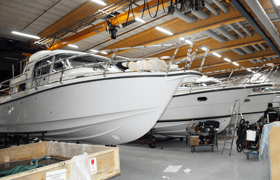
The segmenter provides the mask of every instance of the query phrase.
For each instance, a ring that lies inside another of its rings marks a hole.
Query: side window
[[[201,102],[202,101],[207,101],[207,97],[198,97],[197,100]]]
[[[40,67],[44,65],[46,65],[52,62],[52,57],[49,57],[45,59],[36,63],[35,65],[34,72],[34,76],[35,78],[36,69],[37,71],[37,77],[39,77],[43,75],[48,74],[50,71],[51,66],[47,66],[40,69],[37,68]]]
[[[57,71],[62,70],[63,66],[63,62],[64,63],[62,60],[61,62],[55,63],[53,67],[53,72]],[[60,57],[56,56],[55,58],[55,62],[61,59]]]
[[[50,65],[42,68],[42,72],[41,75],[49,74],[51,66]],[[45,60],[43,60],[43,65],[46,65],[51,63],[51,60],[52,58]]]

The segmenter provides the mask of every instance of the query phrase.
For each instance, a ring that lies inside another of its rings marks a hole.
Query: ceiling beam
[[[231,41],[230,40],[224,43],[219,42],[211,38],[206,39],[199,41],[195,43],[194,44],[193,51],[201,45],[205,45],[209,46],[210,50],[208,53],[209,54],[210,54],[214,52],[218,52],[228,50],[230,50],[234,48],[238,48],[251,45],[265,42],[262,38],[261,36],[256,33],[254,33],[252,37],[248,36],[247,36],[244,38],[239,37],[237,40]],[[187,56],[187,52],[189,47],[189,45],[188,45],[180,48],[174,60],[179,60],[184,58]],[[155,57],[168,56],[172,56],[174,53],[175,49],[172,49],[165,52],[154,55],[152,56]],[[204,51],[200,50],[197,54],[197,56],[202,55],[206,54],[205,53]],[[200,63],[201,61],[196,60],[192,63]]]
[[[210,76],[218,75],[221,75],[229,73],[234,69],[236,69],[238,68],[234,68],[232,69],[230,69],[226,71],[220,72],[215,72],[207,74],[203,74],[205,75]],[[247,71],[247,73],[251,73],[246,70],[247,69],[241,69],[241,68],[237,70],[234,70],[234,72],[233,74],[237,75],[234,73],[238,72],[245,72]],[[275,61],[274,65],[275,63],[275,66],[280,65],[280,60],[279,58]],[[267,61],[266,63],[262,63],[259,65],[253,67],[260,67],[264,65],[265,64],[267,64]],[[265,65],[264,67],[267,68],[265,67],[270,67],[272,66]],[[260,68],[256,68],[254,69],[258,69]]]
[[[235,62],[240,64],[240,66],[236,66],[229,62],[224,61],[224,62],[217,63],[209,65],[204,66],[202,71],[203,73],[206,72],[217,71],[229,69],[234,68],[234,69],[241,68],[241,66],[243,66],[247,68],[250,67],[258,66],[260,63],[259,62],[255,64],[251,62],[250,61],[250,60],[259,59],[263,59],[265,58],[277,56],[277,54],[272,50],[268,51],[264,51],[263,53],[259,52],[257,52],[251,55],[251,57],[237,59],[233,59],[232,62]],[[266,63],[269,62],[273,62],[271,63],[275,62],[273,60],[271,61],[266,61]],[[197,69],[197,67],[195,67],[191,69]]]
[[[193,50],[199,47],[200,46],[205,45],[209,46],[210,50],[208,53],[209,54],[216,52],[220,52],[222,51],[229,50],[246,46],[249,46],[260,43],[265,43],[266,41],[259,35],[255,32],[252,37],[248,36],[244,38],[239,37],[236,33],[236,36],[238,36],[238,39],[234,41],[230,41],[230,40],[224,43],[221,43],[211,38],[205,39],[194,43],[194,45]],[[189,47],[189,45],[185,45],[180,48],[174,60],[178,60],[182,59],[186,57],[187,53],[186,53]],[[176,48],[174,48],[151,56],[155,57],[168,56],[172,56]],[[198,52],[196,56],[200,56],[206,54],[201,49],[200,52]],[[233,34],[234,34],[234,31],[229,32]],[[254,30],[252,28],[248,28],[250,31],[250,29]],[[235,52],[234,55],[238,55]],[[274,24],[278,24],[277,22]],[[196,62],[198,61],[193,61]]]
[[[270,34],[266,29],[264,26],[257,17],[244,0],[232,0],[231,3],[246,19],[250,24],[263,38],[270,47],[280,56],[280,53],[279,48],[277,44]],[[270,1],[266,1],[264,2],[268,2]],[[260,11],[259,13],[261,13]]]
[[[244,16],[240,16],[243,19],[238,19],[240,14],[236,11],[232,5],[228,8],[230,9],[229,13],[225,14],[220,10],[220,15],[216,17],[212,13],[210,18],[205,20],[201,20],[197,22],[190,25],[187,25],[184,27],[189,28],[184,32],[175,34],[171,36],[167,36],[164,38],[162,38],[154,40],[144,43],[137,43],[140,39],[135,37],[139,35],[142,39],[144,35],[148,35],[153,33],[153,31],[157,31],[153,28],[151,28],[126,39],[104,48],[102,49],[110,49],[119,47],[136,46],[146,46],[156,44],[181,37],[210,29],[211,29],[222,26],[222,25],[226,25],[246,20]],[[272,7],[272,6],[263,1],[261,3],[263,6],[267,14],[275,13]],[[183,28],[185,22],[181,21],[180,24]],[[123,52],[118,50],[117,54],[122,54]],[[175,20],[179,18],[174,18],[174,23],[179,23],[175,21]],[[159,26],[164,27],[164,23]],[[111,54],[110,53],[107,57],[111,56]],[[172,25],[170,25],[168,23],[167,27]],[[214,26],[209,26],[209,24],[211,24]],[[134,41],[134,44],[130,44],[133,43]],[[130,49],[133,50],[135,49]]]
[[[175,34],[170,36],[160,32],[153,27],[144,31],[127,38],[102,49],[111,49],[123,47],[140,46],[146,46],[160,43],[175,39],[207,30],[211,29],[238,22],[246,20],[239,12],[235,10],[233,6],[230,6],[228,14],[224,14],[222,10],[220,10],[220,16],[215,16],[212,14],[210,14],[210,18],[203,20],[198,20],[197,22],[189,24],[182,20],[178,18],[176,18],[161,24],[158,26],[168,29]],[[117,54],[123,53],[122,51],[118,51]],[[110,53],[107,57],[111,56]]]
[[[244,56],[240,58],[240,55],[235,58],[232,59],[232,62],[236,62],[240,64],[240,66],[236,66],[231,63],[220,60],[220,62],[219,63],[215,63],[204,66],[203,70],[202,71],[203,73],[217,71],[225,70],[230,69],[238,69],[242,66],[246,68],[255,67],[255,66],[259,66],[266,63],[273,63],[277,62],[273,60],[269,61],[265,61],[265,63],[259,63],[259,62],[255,64],[249,61],[251,60],[259,58],[265,58],[274,57],[278,55],[271,49],[269,50],[260,52],[256,52],[253,54]],[[191,68],[193,70],[198,69],[199,67],[198,65],[197,67]]]
[[[60,49],[68,45],[82,40],[89,37],[97,34],[101,32],[106,31],[106,27],[107,25],[106,21],[104,21],[97,24],[79,32],[71,36],[65,38],[53,44],[53,46],[49,48],[49,50]],[[122,24],[126,22],[127,20],[128,14],[129,16],[128,21],[130,21],[134,19],[134,18],[131,13],[131,10],[130,13],[127,11],[125,12],[120,14],[115,16],[115,17],[110,18],[111,23],[114,25]],[[162,1],[154,0],[153,0],[149,2],[149,6],[153,6],[155,7],[150,7],[150,12],[154,12],[157,10],[157,6],[153,5],[156,5],[159,3],[159,9],[162,9],[162,3],[166,8],[169,4],[171,0],[160,0]],[[142,11],[144,7],[144,5],[140,5],[139,7],[133,8],[133,10],[135,17],[141,17],[142,15]],[[148,10],[144,10],[144,15],[148,15]]]
[[[87,17],[98,11],[100,9],[104,8],[104,6],[98,4],[93,2],[94,1],[86,1],[64,16],[49,26],[41,32],[38,35],[41,37],[46,37],[60,30],[77,22],[78,21]],[[107,6],[109,6],[119,1],[120,0],[108,0],[107,2],[106,0]]]

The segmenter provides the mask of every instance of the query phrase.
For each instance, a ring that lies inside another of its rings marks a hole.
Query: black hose
[[[246,138],[246,133],[247,127],[249,123],[247,120],[246,123],[244,119],[241,119],[239,125],[239,126],[237,130],[238,139],[236,141],[236,146],[237,150],[239,153],[242,152],[242,151],[245,147],[244,146]]]
[[[154,16],[152,16],[149,8],[148,1],[147,2],[147,7],[149,14],[151,18],[155,18],[157,15],[159,8],[159,2],[161,1],[158,0],[157,9]]]

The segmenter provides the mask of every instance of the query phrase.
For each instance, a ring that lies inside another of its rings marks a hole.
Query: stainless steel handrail
[[[35,82],[35,89],[37,90],[40,85],[39,84],[39,83],[43,77],[44,78],[51,75],[61,73],[59,81],[61,83],[63,83],[63,76],[65,72],[72,69],[81,68],[85,67],[90,66],[96,67],[102,65],[102,66],[106,64],[107,65],[104,69],[103,75],[106,77],[107,71],[110,65],[112,65],[115,63],[113,59],[116,55],[117,51],[119,50],[128,49],[126,48],[119,48],[115,49],[109,50],[114,52],[110,58],[108,58],[108,62],[106,63],[107,62],[92,63],[76,67],[67,67],[66,65],[67,60],[73,59],[78,57],[89,56],[91,55],[94,56],[96,55],[89,53],[84,53],[65,58],[55,61],[49,63],[38,67],[34,70],[35,75],[34,76],[34,80],[32,77],[31,77],[27,79],[27,76],[25,80],[20,82],[21,83],[26,83],[26,81],[31,80],[33,79]],[[187,57],[182,61],[185,61],[185,65],[189,60],[188,68],[190,68],[195,57],[195,56],[199,49],[203,48],[207,49],[204,56],[203,60],[199,69],[201,71],[206,58],[209,50],[209,46],[200,46],[191,54],[193,43],[192,43],[188,52]],[[63,67],[61,70],[54,72],[50,72],[44,75],[39,74],[41,75],[38,78],[38,71],[46,67],[51,66],[61,62],[65,62],[63,63]],[[180,47],[189,43],[185,43],[179,42],[181,43],[168,44],[168,46],[178,45],[175,51],[173,56],[171,58],[170,57],[171,61],[166,69],[166,76],[170,70],[170,68],[177,53]],[[0,87],[5,83],[7,83],[24,75],[28,74],[26,72],[23,74],[21,74],[13,78],[0,83]],[[10,90],[15,87],[19,85],[19,83],[15,83],[17,84],[11,85],[9,84],[9,88],[5,88]],[[132,48],[145,48],[152,47],[152,45],[150,46],[145,46],[129,47]],[[127,62],[126,60],[122,61],[117,60],[119,61],[117,62]],[[39,62],[39,60],[35,61],[33,62]],[[4,90],[0,90],[1,93]],[[160,46],[164,46],[166,45],[162,45]],[[39,59],[42,60],[42,58]]]

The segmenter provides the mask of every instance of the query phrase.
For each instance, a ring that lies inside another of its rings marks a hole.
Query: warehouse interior
[[[0,179],[38,179],[55,180],[55,178],[75,180],[86,179],[148,179],[209,179],[222,180],[279,179],[280,175],[279,153],[280,117],[280,73],[278,69],[280,64],[280,38],[279,34],[280,18],[280,0],[40,0],[0,0]]]

